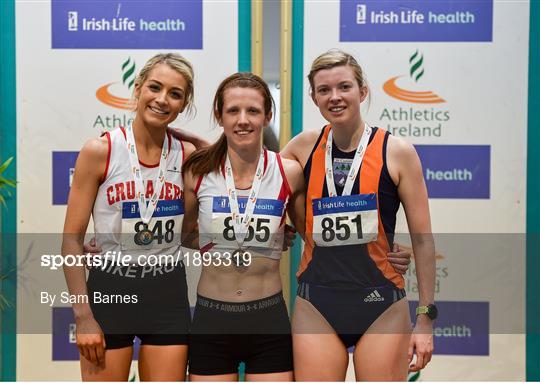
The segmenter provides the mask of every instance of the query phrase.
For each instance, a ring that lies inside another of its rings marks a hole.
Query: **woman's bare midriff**
[[[279,260],[254,256],[253,254],[249,266],[237,266],[233,265],[227,266],[205,266],[202,271],[198,286],[197,293],[202,296],[212,299],[229,302],[246,302],[260,299],[268,297],[277,293],[282,290],[279,268]]]

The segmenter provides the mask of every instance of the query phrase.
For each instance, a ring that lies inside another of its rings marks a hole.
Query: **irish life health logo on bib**
[[[383,106],[378,115],[381,126],[396,136],[411,138],[416,137],[439,138],[443,137],[451,117],[450,111],[446,97],[437,89],[433,89],[429,79],[441,75],[436,67],[428,65],[426,56],[418,48],[403,58],[403,70],[388,76],[382,84],[382,89],[388,97],[388,101]]]

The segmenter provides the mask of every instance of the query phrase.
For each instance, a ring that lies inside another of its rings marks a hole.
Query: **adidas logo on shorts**
[[[373,302],[384,301],[384,297],[381,296],[377,290],[375,290],[364,299],[364,302]]]

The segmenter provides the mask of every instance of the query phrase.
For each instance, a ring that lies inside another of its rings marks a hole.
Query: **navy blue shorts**
[[[354,346],[376,319],[394,303],[405,297],[405,291],[390,285],[386,286],[352,289],[337,288],[317,285],[301,282],[298,287],[297,295],[311,303],[329,323],[347,348]]]

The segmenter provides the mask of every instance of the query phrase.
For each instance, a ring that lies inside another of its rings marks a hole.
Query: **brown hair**
[[[213,119],[217,124],[222,117],[224,101],[224,94],[227,89],[236,88],[247,88],[259,90],[264,99],[264,112],[267,116],[274,108],[275,104],[267,84],[262,78],[254,74],[246,72],[233,74],[222,81],[216,92],[213,103]],[[219,171],[220,167],[225,160],[227,149],[227,142],[226,137],[223,133],[218,140],[211,146],[198,150],[189,157],[183,166],[183,172],[191,171],[193,175],[204,175],[213,171]]]
[[[185,91],[185,105],[184,110],[186,110],[188,114],[192,114],[194,111],[194,73],[193,68],[190,62],[182,56],[176,53],[158,53],[146,62],[144,66],[139,73],[135,81],[135,87],[142,85],[146,80],[151,70],[159,64],[166,64],[171,68],[183,76],[187,84],[187,88]]]
[[[332,49],[317,57],[312,64],[308,78],[312,95],[314,91],[314,78],[317,72],[321,70],[333,68],[339,66],[348,66],[353,70],[354,76],[360,88],[368,86],[362,69],[355,58],[350,54],[338,49]]]

